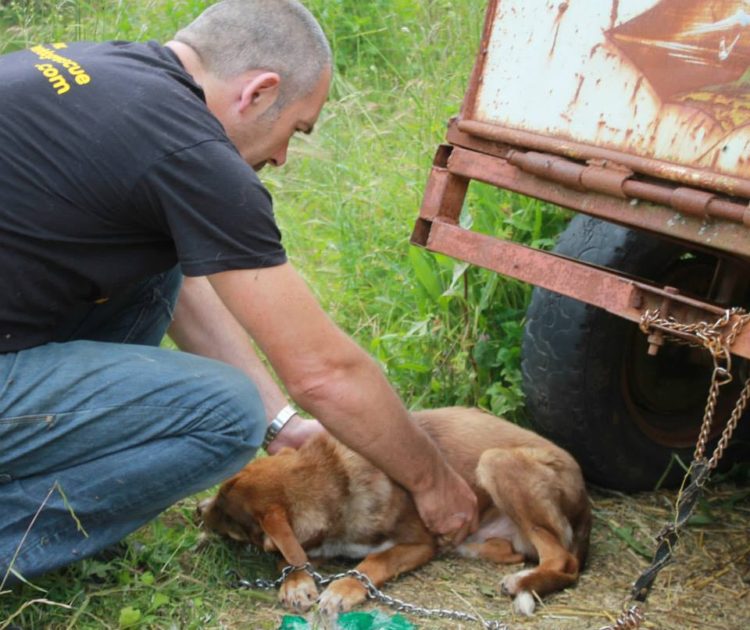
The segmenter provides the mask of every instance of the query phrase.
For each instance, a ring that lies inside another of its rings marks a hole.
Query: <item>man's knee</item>
[[[200,418],[203,425],[212,432],[233,436],[248,447],[255,449],[262,443],[266,428],[266,415],[262,400],[254,383],[241,371],[228,365],[217,363],[212,371],[196,382],[196,387],[202,389],[206,414]]]

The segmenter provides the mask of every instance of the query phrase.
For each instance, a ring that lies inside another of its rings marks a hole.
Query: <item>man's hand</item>
[[[478,524],[477,498],[465,480],[445,463],[434,476],[432,484],[425,489],[411,492],[420,516],[428,529],[437,536],[441,546],[456,546],[462,542],[468,534],[477,530]]]
[[[288,447],[296,449],[303,445],[306,441],[314,436],[327,432],[324,426],[314,419],[305,419],[296,414],[289,421],[270,444],[266,450],[270,454],[274,454],[283,448]]]

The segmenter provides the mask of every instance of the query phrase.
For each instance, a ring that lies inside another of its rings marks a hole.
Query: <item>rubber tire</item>
[[[663,486],[674,486],[682,480],[685,471],[672,459],[675,453],[686,465],[691,461],[708,389],[710,367],[705,370],[706,390],[689,409],[694,425],[689,436],[680,436],[684,446],[678,447],[669,440],[656,440],[633,420],[633,406],[628,393],[624,392],[623,375],[632,356],[634,343],[642,344],[642,354],[645,358],[645,338],[634,323],[579,301],[536,287],[528,309],[522,345],[522,371],[529,421],[534,429],[570,451],[579,462],[587,479],[595,484],[626,491],[653,489],[660,480]],[[657,281],[666,268],[685,258],[685,249],[673,243],[582,215],[576,215],[558,241],[554,251],[580,260],[616,269],[632,275]]]

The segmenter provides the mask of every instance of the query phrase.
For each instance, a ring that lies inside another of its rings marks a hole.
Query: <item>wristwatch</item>
[[[272,442],[281,431],[287,423],[293,416],[298,414],[298,411],[291,405],[287,405],[281,409],[269,425],[266,431],[264,439],[261,446],[264,450]]]

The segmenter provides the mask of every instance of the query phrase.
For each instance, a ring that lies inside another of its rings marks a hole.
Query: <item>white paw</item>
[[[520,592],[519,583],[522,578],[531,573],[534,569],[525,569],[527,570],[522,570],[504,577],[501,583],[501,590],[504,594],[511,595],[516,595]]]
[[[350,577],[345,577],[331,583],[322,594],[318,601],[318,608],[322,613],[330,616],[342,612],[347,612],[357,605],[365,601],[366,597],[366,591],[358,581]]]
[[[318,609],[321,614],[330,617],[336,615],[341,612],[346,612],[349,608],[346,604],[341,594],[334,592],[327,588],[321,595],[318,601]]]
[[[279,593],[279,599],[284,606],[292,611],[305,612],[311,608],[318,598],[318,591],[314,580],[309,576],[304,576],[303,579],[293,579],[294,574],[284,582],[281,587]]]
[[[521,591],[516,596],[513,602],[513,609],[516,614],[527,616],[533,615],[536,603],[533,594],[527,591]]]

